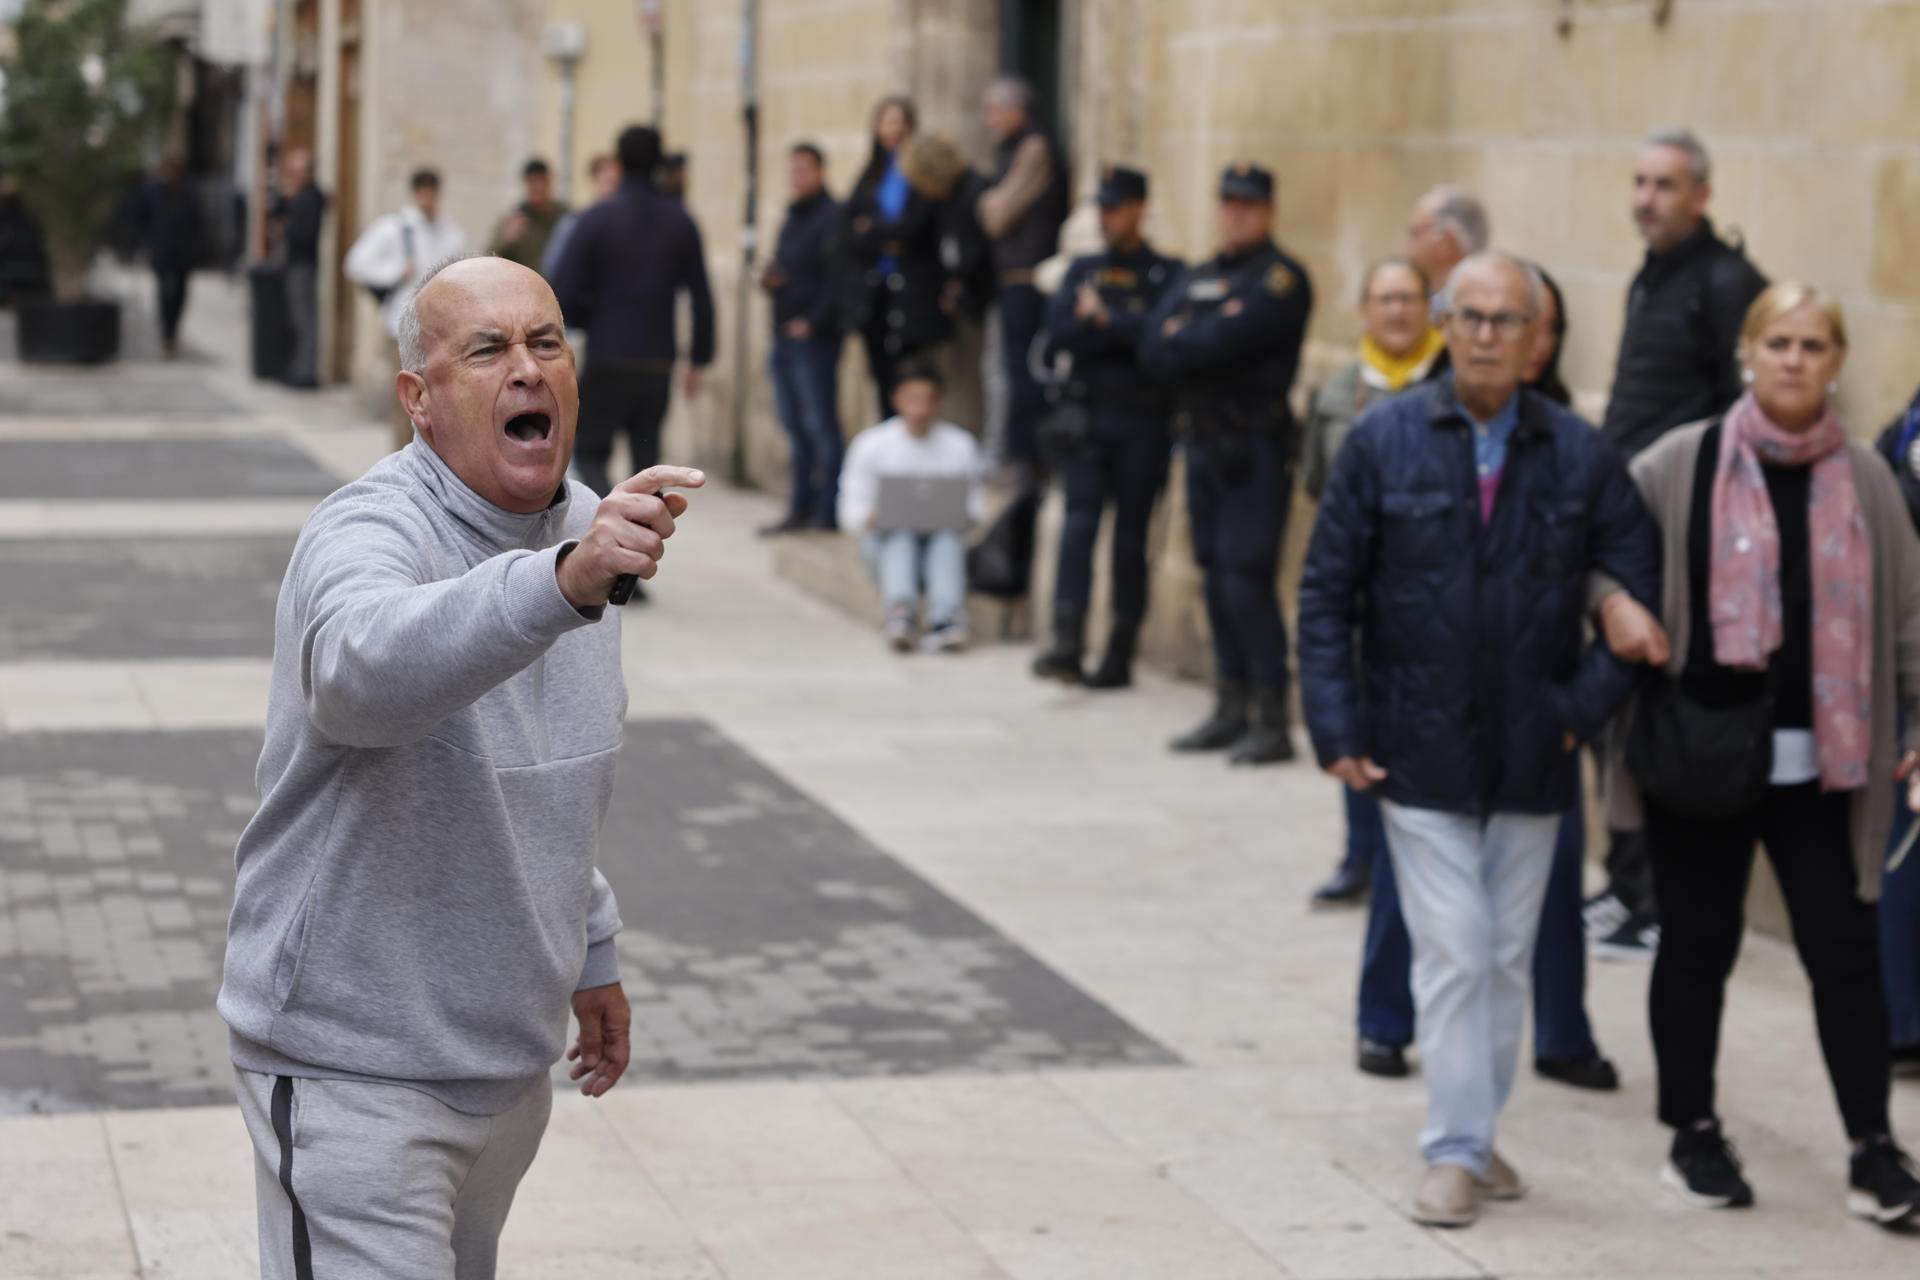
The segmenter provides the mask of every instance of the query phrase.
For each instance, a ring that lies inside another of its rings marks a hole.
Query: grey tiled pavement
[[[599,862],[619,896],[627,928],[618,943],[635,1019],[635,1080],[831,1077],[1173,1063],[1174,1058],[789,785],[704,721],[674,720],[637,723],[628,736]],[[0,736],[0,1112],[206,1104],[228,1099],[224,1027],[214,1012],[237,836],[254,807],[252,778],[260,737],[248,731]]]
[[[217,499],[256,496],[325,496],[340,482],[317,466],[307,454],[284,441],[270,438],[73,440],[0,438],[0,499]]]
[[[36,538],[0,540],[0,584],[4,584],[6,607],[0,611],[0,661],[31,659],[114,659],[270,656],[277,588],[293,546],[292,535],[265,537]]]

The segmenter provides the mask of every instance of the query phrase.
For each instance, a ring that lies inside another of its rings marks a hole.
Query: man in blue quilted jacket
[[[1524,261],[1489,250],[1456,266],[1439,301],[1453,372],[1372,407],[1357,422],[1326,485],[1301,588],[1299,661],[1306,719],[1321,765],[1349,786],[1381,795],[1393,867],[1414,949],[1413,987],[1430,1111],[1421,1144],[1429,1169],[1413,1200],[1416,1221],[1462,1227],[1476,1218],[1480,1199],[1517,1199],[1524,1183],[1494,1151],[1494,1125],[1514,1080],[1528,999],[1531,962],[1560,814],[1572,806],[1579,786],[1575,747],[1597,734],[1634,686],[1637,669],[1599,643],[1582,643],[1590,574],[1625,585],[1596,606],[1602,619],[1651,626],[1642,604],[1658,601],[1659,551],[1655,529],[1614,449],[1585,421],[1521,386],[1542,304],[1543,282]]]

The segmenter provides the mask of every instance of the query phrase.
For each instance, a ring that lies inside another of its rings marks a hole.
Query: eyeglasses
[[[1462,308],[1448,314],[1447,321],[1464,336],[1477,336],[1484,327],[1491,327],[1496,337],[1503,340],[1510,340],[1519,336],[1534,319],[1530,313],[1505,311],[1493,313],[1482,312],[1471,308]]]

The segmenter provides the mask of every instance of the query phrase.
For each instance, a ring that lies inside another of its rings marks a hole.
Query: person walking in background
[[[269,215],[284,258],[285,294],[291,340],[286,382],[295,387],[314,387],[318,381],[318,279],[319,247],[329,200],[314,181],[312,155],[305,148],[292,148],[283,157],[280,188],[275,193]]]
[[[1002,460],[1031,471],[1040,465],[1034,429],[1045,404],[1030,365],[1031,348],[1043,325],[1045,301],[1034,285],[1033,269],[1056,252],[1059,230],[1068,212],[1067,173],[1058,146],[1034,119],[1035,95],[1029,82],[1008,75],[989,84],[983,99],[985,124],[995,143],[996,161],[992,182],[978,197],[975,208],[979,223],[992,244],[1001,326],[1001,354],[1009,394]]]
[[[1486,248],[1491,241],[1491,227],[1485,208],[1477,198],[1455,186],[1443,185],[1426,192],[1415,204],[1407,228],[1407,255],[1434,288],[1443,285],[1459,261]]]
[[[926,652],[956,652],[967,647],[965,526],[920,520],[894,522],[882,509],[882,486],[903,479],[960,481],[965,483],[965,521],[973,524],[984,518],[983,455],[973,434],[939,417],[944,384],[930,365],[911,363],[901,366],[892,396],[900,412],[857,435],[849,448],[838,498],[839,527],[862,538],[863,557],[881,592],[885,608],[884,633],[891,647],[903,653],[913,649],[923,593],[925,626],[919,643]]]
[[[599,153],[590,158],[588,170],[592,199],[587,207],[594,207],[612,198],[619,188],[622,176],[618,160],[610,153]],[[544,277],[552,279],[560,258],[582,211],[578,209],[568,209],[557,221],[547,243],[538,268]]]
[[[1133,655],[1148,603],[1147,534],[1153,508],[1166,479],[1170,452],[1170,398],[1165,385],[1142,365],[1139,350],[1148,319],[1183,266],[1153,249],[1141,234],[1149,197],[1147,175],[1131,168],[1108,167],[1095,194],[1106,252],[1076,259],[1047,304],[1045,331],[1048,350],[1069,355],[1072,363],[1051,420],[1063,438],[1042,445],[1057,458],[1065,489],[1066,519],[1061,535],[1053,612],[1054,643],[1033,664],[1034,675],[1099,689],[1130,686]],[[1103,660],[1091,674],[1082,670],[1087,612],[1091,601],[1093,556],[1103,511],[1110,502],[1114,510],[1111,581],[1112,624]]]
[[[176,153],[167,154],[143,189],[137,205],[137,223],[156,285],[163,356],[170,360],[178,356],[178,333],[187,301],[191,273],[205,248],[205,227],[198,196],[186,178],[184,159]]]
[[[546,162],[537,157],[527,161],[522,170],[523,199],[496,224],[489,245],[490,253],[538,270],[557,224],[568,211],[566,205],[553,199],[551,172]]]
[[[788,160],[790,202],[773,257],[760,282],[771,295],[774,333],[769,365],[776,406],[790,443],[791,490],[786,517],[761,532],[770,534],[836,527],[838,477],[844,448],[837,401],[837,376],[841,346],[833,277],[839,254],[842,211],[825,189],[825,156],[815,144],[801,141],[790,148]]]
[[[689,180],[688,165],[688,156],[686,152],[672,152],[663,155],[656,170],[655,183],[663,193],[684,204]]]
[[[1879,914],[1884,979],[1889,1016],[1893,1073],[1920,1079],[1920,869],[1920,860],[1908,853],[1897,867],[1890,865],[1884,877]],[[1920,392],[1916,392],[1906,409],[1883,430],[1874,447],[1894,473],[1913,523],[1920,530]],[[1913,827],[1920,819],[1904,806],[1899,806],[1889,841],[1889,858],[1898,857],[1914,838]]]
[[[21,302],[45,298],[51,291],[51,275],[41,229],[37,220],[20,197],[17,180],[4,169],[0,169],[0,307],[12,307]]]
[[[1302,434],[1303,488],[1319,503],[1330,468],[1356,418],[1371,402],[1424,380],[1445,350],[1444,337],[1430,322],[1430,283],[1411,258],[1387,258],[1374,264],[1363,279],[1359,308],[1364,329],[1357,358],[1335,372],[1310,398],[1310,409]],[[1314,906],[1342,906],[1365,900],[1376,867],[1384,868],[1387,856],[1377,799],[1369,793],[1342,787],[1347,830],[1345,852],[1332,877],[1314,890],[1310,900]],[[1390,1037],[1369,1036],[1363,1000],[1361,1060],[1368,1060],[1367,1040],[1386,1046]],[[1411,998],[1405,1000],[1407,1032],[1398,1044],[1411,1041]],[[1373,951],[1374,926],[1368,922],[1369,956]],[[1406,947],[1403,925],[1398,932],[1402,950]]]
[[[582,422],[575,464],[582,479],[599,494],[610,490],[608,464],[616,435],[626,435],[633,470],[644,470],[658,461],[661,428],[670,405],[674,365],[679,355],[675,303],[682,292],[690,298],[693,325],[684,392],[691,400],[700,394],[704,372],[715,356],[714,312],[700,232],[681,204],[655,187],[651,177],[660,157],[660,135],[648,126],[631,126],[619,136],[617,151],[623,177],[619,191],[610,199],[582,213],[551,278],[568,322],[587,330],[588,352],[582,380]]]
[[[1244,163],[1227,168],[1219,186],[1220,251],[1184,273],[1151,314],[1141,351],[1144,362],[1174,385],[1185,442],[1188,505],[1195,559],[1202,571],[1217,683],[1216,707],[1200,725],[1170,744],[1178,752],[1225,750],[1235,765],[1290,761],[1295,753],[1290,733],[1288,642],[1276,589],[1279,559],[1290,502],[1297,445],[1289,398],[1314,297],[1305,269],[1273,243],[1274,181],[1270,171]]]
[[[874,108],[870,159],[846,204],[845,261],[840,284],[841,321],[846,330],[860,334],[883,417],[892,410],[891,394],[897,365],[947,340],[952,331],[951,317],[943,302],[948,274],[941,258],[942,220],[938,204],[915,190],[904,169],[905,149],[915,133],[916,113],[910,98],[888,97]]]
[[[1495,1151],[1495,1126],[1515,1078],[1532,956],[1562,815],[1573,805],[1579,784],[1574,748],[1598,733],[1632,689],[1637,674],[1600,644],[1581,645],[1590,571],[1603,570],[1641,601],[1658,598],[1657,537],[1620,460],[1586,422],[1522,386],[1546,292],[1528,264],[1504,254],[1483,251],[1457,266],[1439,302],[1452,356],[1450,375],[1374,405],[1363,414],[1335,462],[1311,540],[1300,597],[1302,700],[1320,765],[1350,788],[1379,791],[1391,860],[1413,944],[1413,984],[1429,1109],[1421,1146],[1429,1168],[1412,1202],[1416,1221],[1462,1227],[1476,1218],[1479,1198],[1514,1199],[1525,1185]]]
[[[1694,1205],[1749,1206],[1755,1198],[1716,1113],[1716,1069],[1726,984],[1738,955],[1756,841],[1771,860],[1812,991],[1820,1042],[1851,1150],[1847,1203],[1850,1212],[1885,1225],[1909,1221],[1920,1208],[1920,1178],[1893,1138],[1889,1112],[1889,1029],[1875,916],[1899,778],[1909,805],[1920,802],[1920,657],[1920,546],[1897,482],[1867,445],[1851,442],[1830,401],[1849,346],[1840,306],[1807,284],[1782,282],[1765,289],[1749,308],[1736,340],[1746,390],[1727,412],[1665,435],[1633,461],[1633,475],[1661,531],[1666,572],[1659,620],[1672,641],[1666,674],[1638,697],[1612,800],[1620,827],[1643,825],[1663,927],[1648,996],[1658,1079],[1658,1119],[1675,1132],[1663,1180]],[[1903,712],[1908,750],[1901,751],[1895,722]]]
[[[1584,805],[1578,802],[1561,816],[1532,965],[1534,1068],[1537,1075],[1579,1088],[1610,1092],[1620,1086],[1617,1068],[1600,1053],[1586,1008],[1586,947],[1581,914],[1585,840]],[[1398,1079],[1409,1073],[1404,1050],[1415,1038],[1415,1006],[1412,988],[1412,948],[1400,904],[1377,797],[1349,789],[1349,827],[1378,835],[1380,857],[1374,862],[1358,1000],[1358,1069],[1369,1074]],[[1561,408],[1570,408],[1570,398],[1556,371],[1566,328],[1563,299],[1555,280],[1536,265],[1542,307],[1521,385]]]
[[[1634,166],[1632,215],[1646,247],[1646,257],[1630,288],[1615,374],[1601,429],[1629,460],[1674,428],[1725,410],[1741,393],[1735,346],[1746,311],[1767,282],[1738,248],[1720,240],[1706,211],[1712,194],[1710,157],[1698,137],[1685,129],[1661,129],[1644,140]],[[1659,946],[1660,926],[1646,852],[1639,838],[1631,833],[1610,833],[1607,888],[1587,904],[1587,920],[1598,954],[1616,959],[1648,959]]]

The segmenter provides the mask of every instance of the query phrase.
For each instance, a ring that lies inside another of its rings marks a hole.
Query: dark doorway
[[[1062,62],[1062,12],[1065,0],[1001,0],[1001,40],[1000,65],[1003,72],[1024,76],[1035,88],[1039,121],[1057,138],[1065,138]]]

